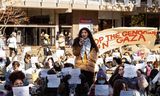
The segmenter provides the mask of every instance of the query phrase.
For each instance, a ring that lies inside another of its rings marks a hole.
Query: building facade
[[[66,41],[70,35],[72,39],[76,37],[80,28],[84,27],[88,27],[93,33],[97,31],[105,29],[114,27],[127,26],[139,26],[141,25],[135,24],[131,21],[136,21],[135,17],[132,16],[137,16],[142,15],[142,17],[139,23],[143,23],[141,26],[156,27],[159,28],[160,26],[160,13],[158,8],[157,5],[151,4],[155,6],[152,6],[148,7],[147,5],[148,3],[144,0],[140,0],[141,1],[140,5],[137,5],[140,3],[134,3],[138,1],[140,1],[138,0],[11,0],[4,5],[9,6],[18,7],[25,11],[30,19],[29,24],[25,25],[7,25],[6,32],[5,30],[6,36],[7,38],[11,32],[14,31],[20,31],[21,33],[21,42],[26,45],[41,45],[41,40],[40,36],[42,32],[46,32],[50,35],[51,45],[55,45],[57,37],[58,34],[62,33],[66,36]],[[128,1],[130,2],[125,2]]]

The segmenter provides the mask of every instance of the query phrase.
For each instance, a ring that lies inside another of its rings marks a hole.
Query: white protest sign
[[[105,60],[105,62],[108,62],[113,61],[113,57],[106,57]]]
[[[97,66],[98,65],[104,64],[103,59],[104,58],[98,58],[96,62]]]
[[[138,63],[140,64],[136,64],[136,69],[144,69],[146,67],[146,63]]]
[[[56,50],[56,56],[59,57],[64,56],[64,50]]]
[[[81,84],[81,78],[80,80],[79,76],[81,73],[79,68],[75,69],[72,69],[69,74],[71,75],[71,79],[69,79],[69,84]]]
[[[75,63],[75,58],[68,58],[66,62],[66,63],[70,63],[74,65]]]
[[[42,69],[40,72],[40,77],[45,78],[48,74],[47,73],[49,69]]]
[[[30,96],[29,91],[29,86],[23,86],[21,87],[12,87],[13,92],[13,96]]]
[[[127,56],[123,55],[122,58],[126,58],[127,60],[127,61],[131,62],[131,60],[130,56]]]
[[[48,82],[47,85],[48,88],[58,88],[60,84],[60,78],[57,78],[57,75],[47,75]]]
[[[72,67],[68,67],[66,68],[62,68],[62,70],[61,73],[62,71],[63,76],[68,75],[72,69]]]
[[[113,52],[112,55],[114,57],[120,57],[120,53],[118,52]]]
[[[27,46],[29,47],[24,47],[23,53],[25,54],[26,52],[31,51],[31,47]]]
[[[154,55],[148,55],[146,59],[148,61],[146,62],[153,61],[153,62],[156,61],[156,56]]]
[[[123,89],[120,93],[120,96],[135,96],[134,92],[132,91],[123,91]]]
[[[124,67],[124,72],[123,77],[131,78],[136,77],[137,77],[137,71],[136,73],[137,70],[135,66],[133,65],[128,65]]]
[[[38,58],[39,57],[31,57],[31,62],[32,64],[37,63],[39,63]]]
[[[95,85],[95,96],[108,96],[109,94],[109,86],[107,85]]]

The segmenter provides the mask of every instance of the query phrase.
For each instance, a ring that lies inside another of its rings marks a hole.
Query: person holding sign
[[[113,94],[112,89],[112,88],[109,84],[107,80],[107,77],[104,71],[102,70],[104,69],[100,69],[97,74],[97,79],[94,84],[93,83],[89,91],[88,96],[112,96],[112,92]]]
[[[110,76],[109,82],[113,88],[114,82],[118,79],[123,79],[124,70],[124,66],[123,65],[119,65],[115,70],[111,77]]]
[[[15,87],[20,87],[24,86],[24,84],[25,74],[21,71],[16,71],[10,74],[12,75],[9,76],[9,80],[10,78],[12,88]],[[17,93],[15,92],[11,90],[11,91],[8,92],[6,96],[14,96],[14,93]],[[29,94],[29,93],[28,92],[28,94]],[[16,96],[17,96],[17,95],[16,94]],[[27,96],[27,95],[26,94],[26,96]]]
[[[127,91],[128,89],[128,85],[126,81],[122,79],[117,79],[114,84],[113,89],[113,96],[120,96],[120,95],[121,91]],[[121,95],[121,96],[125,96],[126,95]]]
[[[73,95],[78,96],[87,96],[88,91],[89,89],[89,87],[86,77],[81,73],[78,77],[77,79],[77,76],[73,76],[78,74],[76,73],[79,73],[80,70],[78,69],[74,69],[74,68],[73,64],[69,63],[65,63],[64,66],[64,68],[68,68],[66,69],[68,70],[62,69],[63,76],[62,77],[61,83],[58,89],[58,96],[73,96],[71,95],[75,96]],[[78,78],[79,80],[80,78],[80,82],[76,82],[79,81]],[[71,81],[72,78],[72,83]]]
[[[94,76],[95,62],[96,64],[97,56],[98,48],[94,40],[90,30],[87,28],[82,28],[79,32],[78,37],[74,39],[73,46],[72,44],[73,53],[76,57],[75,62],[75,66],[76,68],[80,68],[81,69],[81,73],[83,73],[87,78],[89,85],[91,86],[92,83],[93,85]]]

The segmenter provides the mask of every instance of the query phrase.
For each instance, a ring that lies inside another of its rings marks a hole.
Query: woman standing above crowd
[[[76,68],[80,68],[81,69],[81,73],[83,73],[87,78],[89,85],[91,86],[92,83],[93,85],[94,75],[95,75],[94,72],[95,65],[97,58],[98,47],[97,46],[94,40],[90,30],[87,28],[82,28],[79,32],[78,37],[74,39],[73,46],[72,45],[73,51],[73,53],[76,57],[75,62],[75,66]]]

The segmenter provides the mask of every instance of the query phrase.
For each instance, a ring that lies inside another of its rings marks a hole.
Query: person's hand
[[[82,46],[84,42],[84,38],[80,38],[79,44]]]

